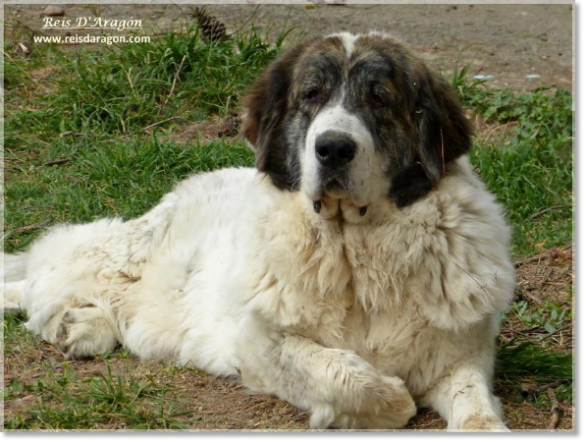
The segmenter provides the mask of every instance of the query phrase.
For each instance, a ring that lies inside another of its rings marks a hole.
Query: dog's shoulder
[[[487,316],[507,309],[514,293],[515,275],[509,251],[510,235],[501,206],[472,169],[468,159],[464,157],[455,162],[447,175],[430,197],[414,205],[403,214],[408,223],[415,225],[415,232],[408,236],[410,241],[405,243],[406,258],[411,266],[407,284],[409,293],[420,305],[426,316],[437,326],[447,329],[456,329],[481,320]]]

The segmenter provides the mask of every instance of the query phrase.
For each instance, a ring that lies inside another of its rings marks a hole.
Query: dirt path
[[[324,5],[209,5],[208,10],[226,24],[230,31],[249,27],[251,23],[274,36],[291,27],[307,35],[346,31],[363,32],[373,29],[389,32],[409,44],[433,66],[447,72],[467,64],[471,64],[471,75],[495,76],[488,84],[497,87],[510,86],[519,91],[526,91],[542,85],[572,89],[572,30],[573,18],[572,5]],[[66,17],[71,18],[98,14],[104,18],[127,19],[142,19],[146,35],[181,28],[189,19],[189,6],[161,5],[105,5],[90,7],[65,5]],[[6,5],[7,38],[22,39],[22,30],[38,32],[42,26],[41,13],[45,6]],[[50,35],[66,34],[64,30],[42,31]],[[527,79],[526,75],[540,75],[535,79]]]

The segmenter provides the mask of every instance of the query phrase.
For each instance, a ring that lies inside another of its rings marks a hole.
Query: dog
[[[472,129],[452,88],[402,44],[384,33],[334,34],[297,44],[275,60],[243,99],[242,134],[256,152],[256,168],[231,168],[193,176],[182,182],[146,215],[129,221],[106,219],[86,224],[55,226],[22,254],[6,255],[5,306],[28,314],[27,328],[53,344],[70,360],[112,351],[119,343],[143,360],[168,360],[195,366],[217,376],[237,377],[252,391],[275,395],[310,413],[311,428],[403,428],[420,406],[432,408],[447,420],[448,430],[506,431],[499,400],[493,395],[492,382],[500,315],[507,309],[514,293],[515,277],[509,251],[510,234],[501,208],[472,169],[466,154],[471,146]]]

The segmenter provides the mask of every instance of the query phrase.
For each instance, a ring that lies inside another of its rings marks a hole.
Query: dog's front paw
[[[310,422],[312,428],[365,429],[394,429],[404,427],[411,417],[415,415],[417,409],[415,403],[402,380],[396,377],[389,377],[373,375],[363,379],[361,384],[353,387],[357,390],[351,401],[337,404],[321,404],[313,407]]]
[[[367,395],[359,412],[354,418],[354,422],[352,427],[372,429],[392,429],[401,428],[406,425],[410,418],[416,414],[417,408],[415,403],[403,381],[397,377],[391,377],[381,376],[379,382],[366,391]]]
[[[466,419],[457,429],[457,431],[464,432],[511,432],[502,421],[496,417],[492,416],[480,415],[475,415]]]

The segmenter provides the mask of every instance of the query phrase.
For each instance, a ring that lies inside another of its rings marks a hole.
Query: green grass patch
[[[508,343],[500,345],[497,356],[497,375],[501,380],[513,381],[521,379],[532,379],[538,382],[542,382],[559,380],[566,381],[573,381],[573,357],[571,353],[550,352],[546,349],[528,341],[519,342],[515,340]]]
[[[8,252],[26,247],[42,230],[47,224],[88,222],[103,217],[121,217],[125,219],[139,216],[155,205],[165,193],[169,192],[178,181],[196,172],[209,171],[230,166],[252,166],[254,153],[242,142],[230,143],[220,140],[202,144],[181,145],[152,137],[115,142],[94,139],[90,145],[84,140],[57,138],[33,159],[22,163],[11,172],[12,177],[5,193],[6,220],[5,225],[5,247]],[[68,159],[66,164],[55,166],[45,166],[54,159]],[[18,230],[23,226],[38,226],[40,229]],[[6,157],[13,159],[17,157],[9,152]]]
[[[39,47],[31,60],[7,57],[5,66],[6,88],[10,96],[28,96],[32,86],[49,92],[36,95],[29,103],[6,114],[7,148],[20,141],[32,140],[30,129],[35,127],[34,136],[46,141],[57,133],[109,134],[132,133],[154,124],[162,124],[178,120],[184,122],[204,119],[214,114],[226,115],[237,106],[240,96],[249,83],[278,53],[284,37],[275,44],[265,43],[255,31],[237,34],[227,41],[211,42],[201,37],[198,26],[193,23],[185,34],[168,33],[165,37],[152,39],[150,43],[132,45],[104,46],[90,50],[62,51],[57,47],[49,45]],[[35,74],[44,69],[51,73],[40,82],[35,79]],[[15,98],[11,103],[18,105],[19,98]]]
[[[511,89],[491,90],[479,81],[468,81],[466,69],[454,72],[452,83],[460,95],[462,101],[488,122],[498,123],[509,122],[514,123],[512,131],[504,143],[483,145],[475,143],[471,155],[471,161],[478,169],[483,179],[489,188],[505,206],[507,216],[513,228],[513,254],[518,255],[528,254],[540,249],[567,244],[572,241],[574,199],[573,188],[573,98],[569,91],[559,89],[552,94],[546,86],[525,94],[514,94]]]
[[[557,303],[553,302],[549,300],[545,300],[541,306],[534,306],[526,301],[523,300],[514,302],[509,313],[529,328],[542,327],[546,332],[551,334],[561,329],[564,325],[564,321],[571,321],[572,314],[570,309]]]
[[[4,356],[13,355],[20,355],[28,349],[37,345],[39,340],[30,332],[24,326],[25,315],[4,315],[4,320],[2,324],[4,343]]]
[[[528,398],[535,406],[542,408],[550,408],[550,403],[545,389],[549,386],[555,387],[555,392],[557,400],[571,403],[573,399],[574,383],[574,361],[572,352],[554,352],[538,345],[531,341],[520,339],[516,339],[508,343],[501,343],[498,349],[495,377],[499,385],[506,386],[508,396],[518,401],[523,401]]]
[[[90,429],[112,425],[117,428],[138,429],[181,429],[185,426],[177,419],[192,413],[177,408],[178,403],[171,397],[173,390],[169,383],[158,381],[155,375],[140,378],[127,374],[116,374],[107,365],[107,373],[88,378],[77,379],[72,369],[67,363],[63,363],[63,369],[58,372],[50,372],[28,384],[19,382],[16,378],[10,380],[4,390],[4,398],[8,400],[24,396],[35,395],[35,400],[27,409],[11,416],[5,423],[6,429]]]

